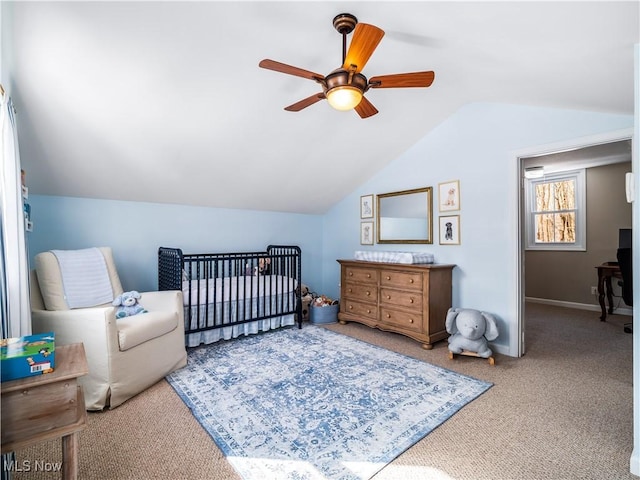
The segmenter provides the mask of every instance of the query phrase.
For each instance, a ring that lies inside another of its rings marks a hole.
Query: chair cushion
[[[145,342],[164,335],[174,330],[178,325],[178,314],[175,312],[149,312],[128,317],[117,319],[118,339],[120,351],[125,351]],[[162,351],[158,353],[162,356]]]
[[[69,310],[70,308],[66,300],[60,267],[56,256],[51,251],[39,253],[35,256],[34,260],[38,283],[45,307],[48,310],[56,311],[61,310]],[[123,291],[114,263],[111,249],[108,247],[99,247],[104,257],[114,295],[114,297],[122,293]],[[109,306],[112,304],[108,303],[100,306]]]

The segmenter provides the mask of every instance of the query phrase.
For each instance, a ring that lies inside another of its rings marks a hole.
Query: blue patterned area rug
[[[302,329],[288,328],[191,349],[186,367],[169,375],[167,379],[226,456],[235,469],[246,480],[301,479],[344,480],[368,479],[399,455],[493,385],[408,357],[314,325],[305,325]]]

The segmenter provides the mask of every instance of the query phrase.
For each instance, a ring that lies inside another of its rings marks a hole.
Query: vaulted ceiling
[[[624,114],[633,114],[633,45],[639,42],[638,2],[480,2],[366,2],[246,2],[84,2],[2,2],[3,80],[9,71],[10,91],[17,108],[21,154],[31,193],[304,213],[323,213],[469,102],[498,102]],[[322,101],[295,114],[283,108],[321,90],[314,81],[258,68],[259,61],[268,58],[325,75],[342,64],[342,38],[331,25],[335,14],[353,13],[360,22],[376,25],[387,32],[363,71],[367,76],[427,70],[435,70],[435,81],[430,88],[372,89],[365,95],[381,113],[363,120],[354,112],[338,112]]]

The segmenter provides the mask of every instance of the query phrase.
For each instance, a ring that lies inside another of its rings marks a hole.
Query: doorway
[[[518,347],[516,352],[518,357],[526,354],[526,313],[525,309],[526,287],[526,236],[525,222],[527,217],[524,213],[524,177],[525,169],[534,166],[544,166],[546,171],[550,172],[569,169],[588,168],[625,161],[631,161],[631,141],[633,134],[633,128],[590,136],[548,145],[544,145],[514,152],[516,163],[518,192],[517,219],[518,230],[517,239],[517,283],[516,290],[517,320],[516,338],[512,339]],[[620,156],[628,151],[626,159]]]

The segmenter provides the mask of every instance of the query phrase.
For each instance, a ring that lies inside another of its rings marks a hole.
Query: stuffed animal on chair
[[[128,291],[130,292],[125,292],[118,296],[113,300],[112,305],[118,307],[116,310],[116,318],[122,318],[148,312],[142,305],[137,302],[141,298],[141,294],[137,291]]]
[[[453,353],[457,354],[467,351],[475,353],[480,357],[489,359],[492,355],[492,351],[488,346],[488,342],[496,339],[499,334],[495,317],[492,314],[471,309],[450,308],[447,313],[445,326],[447,332],[451,334],[448,340],[449,344],[448,348]]]

